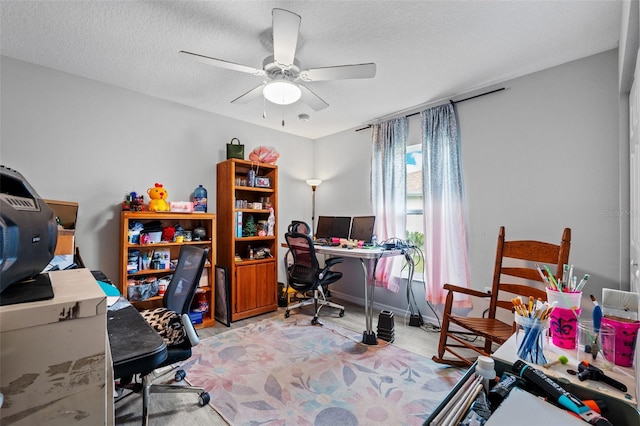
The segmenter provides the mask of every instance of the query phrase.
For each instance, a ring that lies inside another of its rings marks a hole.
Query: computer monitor
[[[375,216],[364,216],[360,217],[353,217],[350,234],[350,239],[358,240],[363,241],[366,243],[370,243],[372,240],[374,229],[375,220]]]
[[[318,216],[318,223],[315,236],[317,239],[340,238],[348,238],[351,224],[351,217],[323,216]]]
[[[332,227],[333,221],[333,217],[327,216],[318,216],[318,222],[315,237],[319,239],[324,238],[331,238]]]
[[[334,217],[334,221],[332,231],[332,237],[343,238],[349,238],[349,235],[351,223],[351,217]]]

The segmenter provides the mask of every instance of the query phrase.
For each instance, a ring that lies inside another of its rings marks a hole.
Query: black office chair
[[[327,259],[324,268],[320,267],[314,248],[313,241],[309,233],[304,231],[310,229],[304,222],[294,221],[284,236],[294,261],[287,266],[287,286],[292,288],[299,292],[305,293],[313,291],[313,297],[288,306],[285,312],[285,318],[290,317],[290,310],[314,303],[315,312],[311,323],[315,325],[319,323],[318,317],[320,309],[324,306],[340,309],[340,317],[344,317],[344,306],[328,301],[325,295],[324,287],[339,280],[342,276],[342,272],[330,270],[331,267],[339,263],[343,262],[343,258],[336,257]]]
[[[175,371],[175,381],[180,382],[185,378],[186,372],[177,366],[172,369],[152,378],[149,377],[155,369],[175,364],[189,359],[192,354],[192,347],[200,342],[189,316],[190,307],[200,279],[209,250],[189,245],[181,246],[178,263],[163,298],[163,307],[141,312],[149,324],[164,338],[167,345],[168,355],[166,360],[157,366],[151,366],[138,373],[142,378],[143,406],[143,425],[147,424],[149,397],[151,392],[194,392],[199,394],[198,402],[200,406],[206,405],[210,400],[210,396],[203,388],[189,386],[173,383],[153,383],[168,374]]]

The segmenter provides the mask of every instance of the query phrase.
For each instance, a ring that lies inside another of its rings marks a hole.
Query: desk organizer
[[[636,321],[619,318],[607,317],[605,316],[602,320],[602,325],[611,326],[615,331],[615,348],[616,348],[614,361],[615,365],[626,367],[632,367],[635,353],[635,349],[637,341],[638,330],[640,327],[640,321]]]

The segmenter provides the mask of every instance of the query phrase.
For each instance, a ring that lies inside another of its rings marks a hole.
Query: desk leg
[[[372,326],[374,293],[375,285],[375,271],[378,259],[360,259],[364,274],[364,283],[365,287],[364,291],[365,299],[365,315],[366,329],[363,333],[363,338],[362,343],[370,345],[377,345],[377,338]]]

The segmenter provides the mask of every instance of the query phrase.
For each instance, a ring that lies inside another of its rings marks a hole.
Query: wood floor
[[[198,399],[196,394],[190,393],[173,393],[165,394],[151,394],[149,410],[150,415],[149,420],[150,425],[158,426],[171,425],[224,425],[228,424],[209,405],[202,407],[197,404]],[[394,345],[429,358],[436,353],[439,334],[428,327],[421,327],[409,326],[407,319],[394,315]],[[363,307],[347,304],[337,300],[333,301],[345,305],[345,316],[340,318],[336,309],[324,308],[321,312],[320,321],[324,323],[334,323],[346,328],[357,331],[365,331],[365,316]],[[116,403],[116,425],[140,425],[142,413],[142,397],[138,394],[132,394]],[[197,330],[201,339],[241,327],[244,325],[268,318],[283,318],[285,309],[280,307],[278,311],[232,323],[230,327],[218,324],[213,327]],[[311,305],[298,310],[292,310],[290,314],[311,320],[313,309]],[[373,329],[377,329],[379,312],[375,311],[373,319]],[[172,374],[168,374],[167,378],[172,379]]]

